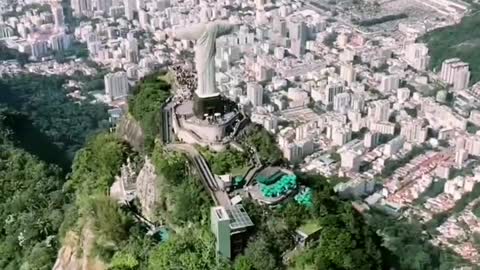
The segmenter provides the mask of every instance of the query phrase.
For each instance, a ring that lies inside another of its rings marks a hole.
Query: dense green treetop
[[[248,147],[253,147],[258,153],[262,162],[267,164],[271,164],[276,165],[283,161],[283,155],[280,149],[279,149],[273,136],[260,126],[254,126],[249,132],[246,136],[245,141]]]
[[[29,149],[41,158],[49,155],[49,151],[56,148],[57,151],[63,152],[63,156],[57,160],[44,160],[57,163],[67,170],[76,151],[82,147],[86,138],[109,126],[106,106],[99,104],[93,104],[89,102],[75,102],[66,96],[67,92],[62,87],[65,81],[65,77],[53,76],[47,76],[28,74],[12,77],[5,77],[0,80],[0,103],[19,114],[20,120],[12,123],[14,129],[17,133],[17,139],[21,141],[23,146]],[[43,149],[42,145],[52,145],[47,149]]]
[[[0,221],[0,269],[14,270],[21,269],[51,269],[56,256],[58,245],[57,233],[62,222],[65,211],[64,206],[68,200],[62,191],[63,179],[60,168],[45,163],[23,150],[14,147],[12,143],[7,142],[8,138],[15,135],[11,132],[7,132],[6,126],[0,121],[0,134],[3,139],[0,143]],[[1,120],[5,120],[5,116],[0,115]]]
[[[202,151],[203,156],[205,157],[209,164],[214,174],[221,175],[228,173],[232,173],[232,170],[245,167],[249,165],[249,159],[247,154],[233,149],[228,147],[226,150],[217,153],[213,153],[207,150]]]
[[[191,228],[180,234],[174,235],[172,239],[153,250],[149,259],[149,270],[166,269],[178,269],[201,270],[209,269],[214,270],[221,270],[228,269],[228,265],[218,262],[216,256],[214,236],[203,228]]]
[[[171,95],[170,91],[172,86],[163,80],[160,73],[155,73],[144,78],[137,85],[133,91],[133,95],[129,101],[129,112],[140,124],[145,136],[145,144],[147,151],[152,149],[156,137],[161,136],[162,120],[162,109],[166,101]]]
[[[115,175],[118,175],[121,166],[132,153],[129,145],[122,141],[112,134],[100,134],[91,139],[85,147],[78,152],[74,160],[72,167],[72,173],[66,187],[73,189],[79,193],[87,195],[98,193],[102,193],[106,194],[109,188],[115,179]]]

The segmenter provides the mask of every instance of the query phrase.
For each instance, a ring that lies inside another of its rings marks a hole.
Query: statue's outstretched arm
[[[234,24],[232,24],[226,21],[218,21],[214,23],[217,29],[217,37],[229,34],[236,30],[239,26]]]
[[[206,30],[206,24],[200,23],[198,24],[194,24],[183,27],[178,28],[174,28],[172,32],[173,37],[177,39],[192,40],[196,40],[201,37],[201,36]]]

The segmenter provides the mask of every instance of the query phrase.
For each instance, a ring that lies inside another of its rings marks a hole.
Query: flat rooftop
[[[296,109],[292,109],[281,111],[281,115],[284,119],[288,121],[295,122],[305,123],[320,119],[321,119],[321,116],[309,108],[294,108]]]
[[[298,227],[296,231],[306,235],[307,236],[311,235],[318,231],[322,228],[317,222],[313,220],[310,220],[308,221],[299,227]]]
[[[225,209],[230,219],[230,227],[232,231],[235,230],[253,226],[254,225],[248,214],[245,210],[242,205],[235,205],[233,206]]]

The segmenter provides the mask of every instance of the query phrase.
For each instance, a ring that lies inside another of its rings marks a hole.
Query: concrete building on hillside
[[[129,88],[127,76],[128,75],[124,72],[117,72],[115,73],[110,73],[106,75],[105,75],[104,79],[105,87],[105,91],[107,98],[109,102],[119,99],[128,97]]]
[[[470,77],[469,64],[461,61],[459,58],[451,58],[453,59],[448,59],[443,62],[440,75],[440,78],[447,83],[453,86],[453,90],[462,90],[468,88]]]
[[[216,239],[216,250],[219,255],[227,259],[232,259],[242,251],[248,239],[245,235],[249,228],[253,227],[253,223],[242,205],[235,205],[227,208],[222,206],[211,207],[211,230]]]

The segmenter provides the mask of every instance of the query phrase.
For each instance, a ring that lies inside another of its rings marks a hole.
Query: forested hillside
[[[0,79],[0,217],[2,221],[0,227],[0,269],[51,269],[61,242],[62,228],[70,227],[69,220],[76,219],[77,211],[73,211],[75,203],[74,189],[64,187],[66,174],[70,171],[73,158],[77,150],[84,146],[85,140],[107,126],[107,115],[105,106],[88,102],[78,103],[66,96],[67,92],[62,86],[67,78],[57,76],[23,75],[14,77],[4,77]]]
[[[470,82],[474,83],[480,80],[480,32],[478,29],[480,22],[480,13],[477,11],[463,18],[459,24],[454,25],[434,30],[421,37],[420,40],[427,43],[431,57],[431,67],[437,69],[438,72],[441,67],[441,63],[446,59],[451,58],[458,58],[470,64],[471,74]]]
[[[63,88],[66,78],[55,76],[45,76],[29,74],[0,79],[0,106],[8,109],[9,113],[15,117],[15,121],[10,121],[10,128],[16,132],[15,141],[21,146],[41,159],[58,165],[68,171],[76,151],[83,146],[85,139],[108,126],[108,117],[105,106],[101,104],[92,104],[88,102],[75,102],[66,96],[67,92]]]
[[[59,244],[57,233],[63,221],[65,213],[65,206],[69,200],[69,194],[62,191],[64,180],[59,167],[45,163],[24,150],[15,147],[11,141],[17,135],[4,123],[13,121],[5,113],[0,111],[0,221],[0,269],[12,270],[25,269],[51,269]]]

